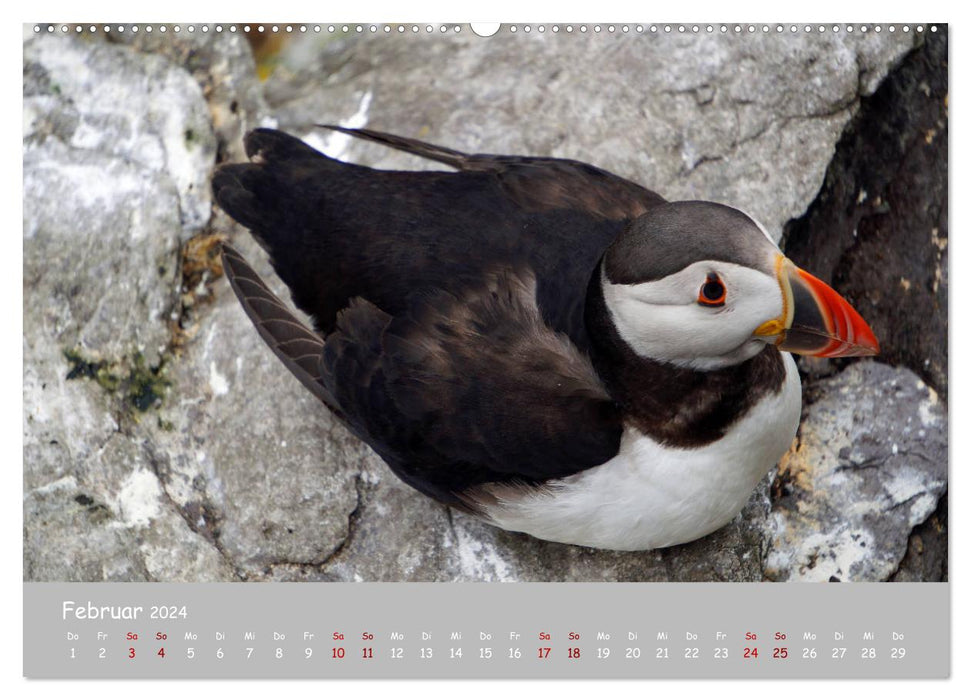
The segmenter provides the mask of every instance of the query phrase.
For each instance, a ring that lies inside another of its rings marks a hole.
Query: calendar
[[[744,584],[361,584],[113,584],[30,584],[26,585],[25,675],[35,678],[804,678],[943,678],[949,676],[949,586],[861,584],[843,586]],[[921,607],[910,604],[919,595]]]
[[[949,32],[945,22],[664,23],[630,16],[626,22],[303,22],[31,23],[23,25],[23,463],[24,675],[31,679],[939,679],[951,676],[948,281]]]

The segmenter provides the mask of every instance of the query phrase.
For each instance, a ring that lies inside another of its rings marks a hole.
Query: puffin
[[[879,344],[866,322],[835,290],[788,260],[761,225],[739,209],[708,201],[667,201],[655,192],[592,165],[568,159],[466,153],[377,130],[317,125],[436,162],[448,169],[411,172],[373,169],[326,156],[294,136],[272,129],[255,129],[243,138],[248,162],[219,166],[211,181],[216,203],[257,240],[309,323],[302,321],[231,244],[223,244],[222,263],[229,284],[261,337],[291,373],[406,484],[447,506],[465,511],[499,528],[554,542],[621,551],[649,550],[689,542],[723,527],[741,511],[757,484],[789,449],[800,423],[801,383],[792,353],[829,358],[878,354]]]

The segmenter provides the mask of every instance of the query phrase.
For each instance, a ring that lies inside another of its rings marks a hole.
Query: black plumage
[[[367,130],[343,130],[460,168],[459,173],[381,171],[329,159],[295,138],[278,131],[259,129],[246,135],[245,150],[254,163],[221,166],[212,180],[216,200],[229,215],[251,230],[271,256],[276,271],[291,290],[296,305],[314,318],[315,328],[325,335],[333,330],[338,312],[355,296],[363,296],[392,316],[404,312],[411,296],[424,290],[459,290],[478,285],[485,269],[524,263],[536,274],[540,312],[553,329],[567,334],[582,347],[587,346],[582,321],[585,286],[606,247],[630,219],[664,201],[658,194],[586,164],[558,159],[479,155],[468,156],[427,144]]]

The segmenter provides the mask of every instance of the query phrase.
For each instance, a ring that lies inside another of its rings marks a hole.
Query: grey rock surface
[[[211,207],[209,180],[215,156],[215,140],[201,88],[187,73],[159,56],[140,56],[129,49],[72,37],[40,36],[24,42],[24,394],[25,574],[29,580],[112,580],[221,579],[229,574],[216,553],[187,527],[181,514],[163,496],[145,444],[131,418],[133,404],[152,400],[152,387],[164,382],[162,366],[170,340],[169,319],[177,299],[179,245],[208,224]]]
[[[245,159],[242,140],[247,131],[260,126],[275,126],[275,121],[269,114],[261,84],[256,78],[256,67],[250,45],[241,33],[224,32],[212,33],[195,32],[113,33],[108,37],[111,41],[128,45],[145,54],[163,56],[188,71],[197,82],[205,95],[217,141],[220,160]]]
[[[640,183],[670,199],[704,199],[733,204],[755,216],[778,241],[784,222],[802,214],[820,187],[837,139],[862,97],[871,93],[889,68],[913,45],[913,38],[902,35],[769,34],[589,33],[502,31],[486,40],[466,31],[461,34],[319,37],[317,53],[295,42],[267,84],[267,98],[281,126],[329,152],[380,168],[437,166],[314,128],[315,123],[365,124],[471,152],[536,154],[579,159]]]
[[[949,581],[948,536],[948,494],[944,493],[939,501],[937,509],[927,520],[912,531],[908,543],[907,551],[896,570],[888,580],[897,582]]]
[[[804,414],[798,438],[780,464],[776,487],[782,494],[770,514],[770,541],[765,575],[772,580],[838,581],[881,581],[895,572],[907,549],[909,532],[933,513],[947,485],[947,415],[937,393],[911,371],[869,361],[856,363],[837,375],[817,382],[804,399]]]
[[[555,544],[495,529],[439,505],[403,485],[373,453],[345,431],[286,371],[260,340],[220,275],[214,240],[228,235],[282,294],[264,256],[248,234],[209,206],[207,185],[214,162],[241,158],[240,135],[255,125],[276,122],[331,154],[376,167],[431,167],[420,161],[312,128],[316,121],[385,129],[466,150],[551,155],[585,160],[656,189],[669,198],[706,198],[734,204],[756,215],[776,238],[787,220],[804,212],[819,188],[838,139],[861,101],[914,43],[906,36],[661,36],[500,34],[488,40],[465,33],[427,36],[298,37],[284,49],[268,82],[258,83],[247,46],[236,36],[139,37],[122,45],[57,36],[25,41],[25,277],[25,578],[44,580],[761,580],[768,552],[780,559],[778,503],[774,509],[768,476],[733,523],[699,542],[647,553],[613,553]],[[126,121],[151,124],[160,85],[177,86],[185,103],[167,102],[172,124],[164,133],[198,134],[202,158],[161,158],[154,169],[127,151],[140,141],[113,137]],[[85,82],[57,72],[63,65],[89,66],[107,85],[130,86],[124,101],[72,96]],[[894,520],[879,562],[900,561],[919,509]],[[95,174],[71,188],[64,183],[81,162]],[[99,183],[106,197],[87,208],[69,205],[96,192]],[[132,400],[147,385],[154,400],[147,405]],[[837,388],[852,380],[845,372],[830,379]],[[82,142],[73,140],[78,122],[86,125]],[[184,216],[196,206],[207,210],[202,218]],[[813,526],[809,516],[788,528]],[[96,312],[122,306],[128,314]],[[901,407],[899,420],[916,420]]]

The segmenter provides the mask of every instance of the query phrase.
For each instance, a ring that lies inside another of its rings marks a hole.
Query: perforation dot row
[[[753,25],[701,25],[665,24],[661,25],[550,25],[549,30],[555,33],[563,31],[570,33],[578,32],[585,33],[591,30],[595,33],[607,32],[612,33],[724,33],[747,34],[764,33],[824,33],[829,31],[836,33],[843,31],[850,33],[857,31],[864,33],[871,32],[881,33],[885,29],[892,34],[899,30],[907,34],[911,31],[924,32],[924,25],[793,25]],[[506,28],[511,34],[521,30],[527,33],[533,31],[532,25],[511,25]],[[545,25],[536,25],[535,30],[542,33],[548,30]],[[938,27],[932,24],[929,28],[931,32],[938,32]]]
[[[227,25],[216,24],[186,25],[55,25],[35,25],[32,30],[36,33],[53,33],[57,31],[64,33],[94,33],[100,31],[107,33],[170,32],[178,33],[185,31],[192,33],[198,31],[204,33],[212,32],[249,33],[342,33],[346,34],[384,31],[384,33],[432,33],[436,31],[442,33],[451,32],[458,33],[462,31],[461,25],[308,25],[304,24],[294,25],[239,25],[235,24]]]
[[[461,33],[461,25],[365,25],[359,24],[325,25],[288,24],[284,25],[223,25],[219,24],[159,25],[41,25],[33,26],[34,33],[68,33],[123,32],[138,33],[194,32],[267,33],[338,33],[342,34],[385,33],[413,34],[426,33]],[[675,24],[653,25],[571,25],[519,25],[503,25],[502,29],[511,33],[523,32],[582,33],[694,33],[750,34],[763,33],[841,33],[896,32],[925,31],[925,25],[787,25],[777,24],[719,25]],[[938,32],[937,25],[929,25],[929,31]]]

